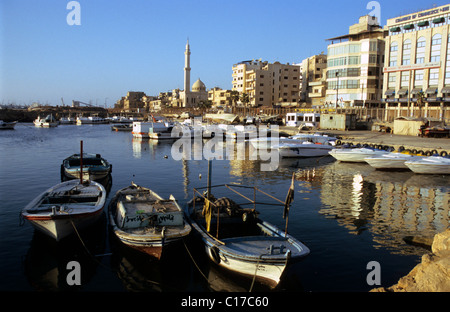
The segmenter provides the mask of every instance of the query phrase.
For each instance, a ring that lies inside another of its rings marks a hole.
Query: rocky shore
[[[401,278],[398,283],[390,287],[382,287],[371,290],[371,292],[450,292],[450,227],[446,231],[436,234],[432,242],[431,249],[432,252],[423,255],[420,263],[411,270],[409,274]]]

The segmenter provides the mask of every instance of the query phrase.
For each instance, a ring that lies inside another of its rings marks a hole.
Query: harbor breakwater
[[[421,261],[422,262],[417,265],[405,276],[400,279],[397,284],[390,287],[382,287],[371,290],[371,292],[450,292],[450,227],[448,229],[435,235],[431,247],[431,253],[427,253],[422,256]]]

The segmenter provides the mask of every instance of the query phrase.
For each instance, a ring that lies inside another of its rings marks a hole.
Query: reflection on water
[[[449,190],[448,177],[442,176],[425,176],[417,175],[411,172],[387,172],[374,170],[366,164],[358,165],[337,162],[323,170],[323,182],[321,186],[321,198],[323,206],[319,212],[329,218],[335,218],[339,224],[347,228],[350,233],[359,234],[363,231],[369,231],[373,236],[374,243],[396,252],[409,253],[417,252],[415,248],[405,245],[403,241],[404,236],[414,235],[431,236],[446,229],[449,223]]]

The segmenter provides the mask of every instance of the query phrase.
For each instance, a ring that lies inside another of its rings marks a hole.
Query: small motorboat
[[[367,163],[374,168],[380,170],[409,170],[409,167],[405,165],[405,162],[423,158],[422,156],[418,156],[404,153],[396,152],[392,152],[388,153],[364,158]]]
[[[273,147],[279,150],[279,154],[282,158],[295,157],[317,157],[328,156],[330,151],[334,149],[335,147],[329,144],[323,144],[297,140],[297,143],[283,143]]]
[[[450,158],[441,156],[428,156],[423,158],[406,161],[405,164],[409,169],[415,173],[422,174],[450,174]]]
[[[52,237],[58,241],[96,222],[100,217],[104,207],[107,195],[105,188],[99,183],[87,180],[83,181],[77,180],[70,180],[56,185],[46,190],[29,203],[23,210],[21,214],[24,219],[29,221],[36,229]]]
[[[74,179],[80,179],[80,173],[81,171],[84,179],[94,180],[96,181],[100,180],[106,177],[111,173],[112,169],[112,165],[104,158],[100,154],[96,154],[82,153],[82,157],[80,157],[80,154],[74,154],[70,156],[63,160],[61,167],[61,180]]]
[[[36,127],[57,127],[59,122],[56,119],[51,113],[44,118],[41,118],[39,115],[33,122]]]
[[[17,122],[18,121],[10,122],[5,122],[2,120],[0,120],[0,130],[13,130]]]
[[[339,161],[344,162],[359,162],[366,163],[365,158],[383,155],[388,153],[388,151],[363,147],[361,148],[337,148],[330,151],[329,150],[329,154]]]
[[[110,204],[108,209],[109,221],[117,238],[124,244],[154,257],[160,259],[164,250],[188,236],[191,231],[191,226],[184,220],[184,213],[172,194],[169,199],[164,199],[153,191],[147,188],[142,187],[132,183],[130,186],[120,189],[115,195]]]
[[[204,193],[200,192],[203,188],[194,189],[194,198],[187,204],[186,213],[192,226],[194,234],[199,237],[210,260],[220,267],[248,278],[254,279],[267,286],[274,287],[278,284],[285,269],[291,262],[301,260],[310,253],[309,249],[302,243],[288,233],[267,222],[260,219],[255,206],[265,205],[260,201],[256,200],[242,203],[242,198],[250,199],[236,191],[236,187],[246,188],[252,193],[258,191],[263,192],[256,188],[239,185],[219,185],[205,188],[225,187],[242,196],[239,205],[228,196],[216,198],[208,191]],[[247,204],[253,207],[242,207]]]
[[[122,124],[116,124],[112,126],[111,125],[111,130],[114,131],[125,131],[130,132],[134,129],[133,128],[131,123],[124,123]]]

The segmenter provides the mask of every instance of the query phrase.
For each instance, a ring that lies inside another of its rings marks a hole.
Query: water
[[[197,291],[224,290],[247,291],[251,283],[211,267],[196,246],[188,245],[190,254],[183,248],[174,257],[158,262],[121,247],[108,232],[106,215],[96,227],[82,233],[83,246],[76,235],[60,245],[34,230],[28,222],[20,226],[19,213],[26,204],[47,188],[60,182],[60,165],[64,158],[79,151],[81,139],[85,152],[100,154],[113,164],[111,190],[108,197],[108,202],[117,190],[133,182],[153,189],[165,198],[172,194],[183,204],[192,197],[192,188],[206,186],[208,172],[206,160],[175,161],[171,156],[171,144],[134,140],[130,132],[112,132],[109,125],[63,125],[49,129],[36,128],[31,124],[17,124],[15,131],[0,131],[0,199],[0,269],[1,273],[0,290],[26,291],[35,290],[124,291]],[[413,268],[427,250],[405,244],[403,237],[413,235],[431,236],[447,228],[449,221],[449,189],[448,176],[418,176],[408,172],[379,172],[364,164],[348,164],[336,162],[331,156],[318,159],[302,159],[282,160],[276,171],[262,171],[258,160],[217,160],[213,162],[212,184],[232,182],[253,185],[281,199],[286,196],[292,174],[295,173],[295,200],[290,210],[288,231],[311,248],[311,254],[301,262],[290,267],[280,286],[280,291],[367,291],[375,287],[367,283],[369,261],[377,261],[381,268],[381,286],[389,287]],[[67,263],[74,260],[82,265],[82,286],[68,286],[66,279],[68,272]],[[261,217],[284,229],[283,208],[261,207]],[[254,290],[267,290],[262,286],[256,285]],[[192,256],[202,272],[193,264]]]

